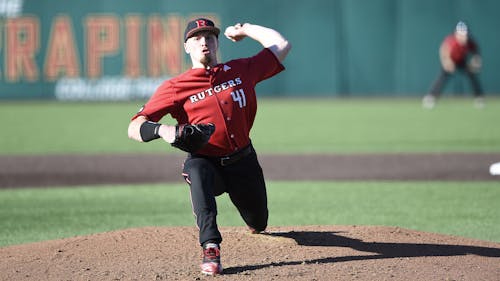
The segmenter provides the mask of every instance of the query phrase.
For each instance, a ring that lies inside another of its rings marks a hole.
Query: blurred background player
[[[477,75],[482,65],[482,61],[479,52],[479,47],[473,38],[471,37],[469,29],[465,22],[461,21],[456,24],[454,33],[447,36],[442,43],[439,50],[441,66],[441,70],[436,80],[433,84],[429,93],[423,99],[423,108],[433,108],[445,84],[451,75],[458,70],[462,71],[469,77],[475,97],[475,105],[480,108],[484,107],[484,102],[482,89]]]

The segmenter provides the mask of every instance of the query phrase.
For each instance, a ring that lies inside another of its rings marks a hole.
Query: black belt
[[[227,166],[235,163],[252,153],[253,149],[252,145],[250,144],[244,148],[234,153],[227,156],[217,158],[215,158],[220,160],[220,165],[223,166]]]

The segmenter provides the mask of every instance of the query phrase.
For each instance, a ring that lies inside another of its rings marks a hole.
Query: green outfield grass
[[[500,211],[498,204],[500,197],[497,183],[475,182],[418,182],[313,182],[269,182],[268,187],[270,218],[270,226],[317,225],[387,225],[500,242]],[[189,193],[185,184],[164,185],[112,186],[68,188],[0,190],[0,246],[82,235],[132,227],[151,226],[195,226],[190,207]],[[218,198],[219,215],[218,222],[220,226],[244,226],[243,222],[225,194]]]
[[[497,124],[500,119],[500,98],[487,99],[486,109],[474,109],[472,98],[451,98],[445,97],[434,110],[423,110],[419,98],[375,99],[261,99],[252,136],[254,144],[260,153],[276,152],[281,153],[316,153],[443,152],[500,152],[500,131]],[[179,153],[168,145],[159,141],[146,144],[139,144],[127,138],[127,128],[130,118],[141,106],[143,102],[114,103],[2,102],[0,106],[0,124],[2,128],[2,136],[0,140],[0,154],[103,153],[154,152]],[[167,117],[163,122],[172,123],[171,119]]]
[[[418,98],[377,99],[262,99],[252,135],[253,141],[259,153],[343,153],[500,152],[500,131],[497,124],[500,119],[500,99],[489,98],[483,110],[474,108],[471,98],[454,99],[445,97],[434,110],[423,110]],[[500,241],[500,214],[498,206],[500,195],[498,182],[269,182],[270,226],[315,224],[342,225],[389,225],[495,241]],[[0,246],[100,232],[131,227],[194,225],[186,184],[117,186],[40,189],[0,190]],[[2,130],[0,141],[0,155],[84,153],[180,153],[160,141],[141,145],[128,139],[126,131],[131,116],[141,106],[140,102],[112,103],[1,102],[0,107],[0,123]],[[244,225],[225,195],[224,195],[219,201],[219,225]]]

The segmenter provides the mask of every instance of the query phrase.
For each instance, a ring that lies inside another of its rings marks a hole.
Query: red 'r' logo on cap
[[[204,20],[197,20],[196,23],[197,23],[197,27],[200,27],[207,26],[206,21]]]

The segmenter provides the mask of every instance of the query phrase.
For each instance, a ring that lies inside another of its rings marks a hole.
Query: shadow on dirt
[[[487,257],[500,257],[500,248],[494,248],[460,245],[432,244],[400,243],[392,243],[364,242],[360,240],[346,237],[336,234],[338,232],[317,232],[311,231],[297,232],[287,232],[263,234],[278,237],[282,237],[294,239],[299,246],[313,247],[317,246],[326,247],[348,247],[355,250],[370,253],[365,255],[331,257],[309,260],[289,261],[236,267],[232,267],[224,269],[224,274],[237,274],[243,272],[261,269],[269,267],[297,265],[304,264],[318,264],[342,262],[361,260],[371,260],[410,257],[451,256],[467,255],[469,254]]]

